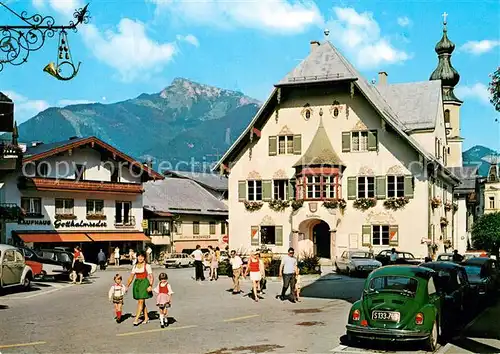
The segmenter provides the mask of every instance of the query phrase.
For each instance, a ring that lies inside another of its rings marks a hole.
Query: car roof
[[[0,244],[0,251],[13,250],[17,250],[17,247],[16,247],[9,245],[4,244]]]
[[[451,262],[443,261],[445,262],[431,262],[420,264],[421,267],[425,267],[430,268],[434,270],[447,270],[464,268],[458,264]]]
[[[370,273],[369,278],[381,276],[408,276],[428,279],[434,272],[432,269],[419,266],[412,266],[394,265],[390,265],[379,268],[375,270]]]
[[[451,253],[442,253],[438,255],[438,257],[443,256],[453,256],[453,254]]]
[[[485,257],[473,257],[463,262],[463,264],[470,265],[482,265],[490,261],[493,261],[489,258]]]

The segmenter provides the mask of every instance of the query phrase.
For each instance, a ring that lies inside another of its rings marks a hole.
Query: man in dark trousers
[[[295,296],[296,276],[298,273],[297,259],[294,256],[294,251],[293,247],[288,249],[288,254],[282,258],[279,271],[279,276],[283,278],[283,285],[281,294],[279,297],[283,302],[286,297],[286,291],[290,286],[290,298],[291,302],[295,303],[296,301]]]
[[[102,249],[101,248],[97,256],[99,267],[100,265],[100,270],[105,270],[106,268],[106,256]]]
[[[199,280],[204,281],[205,279],[203,271],[203,254],[201,250],[201,246],[197,244],[195,251],[194,250],[190,256],[194,258],[195,274],[195,280],[197,281]]]

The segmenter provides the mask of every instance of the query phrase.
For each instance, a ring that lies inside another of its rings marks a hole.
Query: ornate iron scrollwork
[[[21,65],[27,62],[31,52],[36,51],[42,48],[47,38],[52,38],[57,32],[66,33],[65,30],[72,30],[76,32],[79,25],[88,23],[90,19],[88,8],[88,4],[82,8],[75,10],[73,15],[74,19],[64,26],[56,25],[53,16],[44,16],[37,14],[30,16],[24,10],[20,15],[11,9],[4,3],[0,1],[0,5],[24,23],[23,25],[0,25],[0,71],[2,71],[5,64],[10,64],[16,66]],[[78,72],[77,67],[74,72]]]

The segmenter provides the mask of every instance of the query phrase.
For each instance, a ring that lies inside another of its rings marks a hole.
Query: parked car
[[[489,301],[493,299],[498,287],[499,278],[497,266],[497,262],[493,259],[482,257],[473,257],[461,263],[465,268],[472,290],[475,291],[476,295]]]
[[[37,254],[32,249],[24,247],[18,247],[23,254],[25,258],[27,264],[31,266],[35,277],[39,276],[42,277],[50,276],[51,277],[55,277],[60,276],[68,272],[63,263],[58,261],[41,257]],[[30,262],[35,263],[40,265],[39,271],[34,269]]]
[[[451,253],[442,253],[444,254],[439,254],[436,260],[437,261],[452,262],[453,260],[453,254]]]
[[[474,298],[468,279],[466,271],[464,267],[452,262],[439,261],[424,263],[420,266],[432,269],[437,272],[436,288],[444,294],[443,316],[449,323],[443,327],[446,329],[452,329],[455,323],[459,323],[465,318],[464,313],[465,309],[470,309]]]
[[[165,259],[164,264],[166,268],[173,267],[178,267],[176,268],[184,267],[188,267],[193,265],[193,259],[189,254],[185,253],[173,253]]]
[[[428,268],[416,266],[389,266],[377,269],[371,272],[366,279],[361,299],[353,304],[349,313],[347,328],[347,335],[348,341],[360,339],[366,339],[400,341],[424,341],[428,351],[434,351],[437,346],[438,339],[441,333],[441,315],[443,299],[443,295],[438,292],[435,285],[436,272]]]
[[[10,287],[21,286],[26,290],[30,288],[34,275],[32,270],[26,263],[23,254],[15,247],[8,245],[0,244],[0,288],[5,288]]]
[[[344,251],[341,256],[336,258],[335,264],[335,268],[337,273],[341,273],[345,272],[349,275],[358,274],[365,274],[370,272],[382,266],[382,262],[375,260],[372,254],[368,252],[360,250],[352,250],[350,251]]]
[[[425,260],[420,258],[415,258],[413,254],[409,252],[405,252],[395,251],[398,257],[395,264],[412,265],[420,265]],[[379,253],[375,258],[377,260],[382,263],[383,266],[391,264],[390,259],[391,251],[390,249],[384,250]]]
[[[57,249],[43,249],[36,252],[40,257],[57,261],[63,264],[63,268],[64,267],[67,275],[71,271],[73,260],[73,253]],[[84,261],[84,269],[83,276],[87,277],[95,273],[97,269],[97,265],[93,263],[88,262]]]
[[[43,264],[36,259],[37,258],[28,257],[27,254],[22,248],[18,247],[18,250],[22,253],[25,258],[25,262],[32,270],[34,279],[37,278],[43,277]]]

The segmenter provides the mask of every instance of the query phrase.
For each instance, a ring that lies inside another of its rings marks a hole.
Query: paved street
[[[165,329],[160,329],[158,320],[133,328],[131,317],[121,324],[114,323],[112,306],[107,300],[107,293],[116,269],[97,273],[87,284],[71,285],[64,283],[37,283],[31,292],[9,292],[0,298],[0,320],[2,324],[0,335],[0,352],[30,353],[133,352],[208,353],[226,354],[233,353],[295,353],[299,352],[322,353],[356,353],[388,350],[418,352],[419,347],[378,347],[352,348],[343,344],[346,319],[352,302],[359,297],[364,279],[347,277],[329,273],[320,278],[305,281],[302,303],[282,302],[274,298],[280,291],[281,284],[276,281],[268,281],[268,290],[264,299],[257,303],[242,295],[233,295],[227,291],[231,286],[231,279],[222,276],[219,281],[198,283],[191,279],[194,269],[173,269],[168,271],[170,282],[175,292],[173,306],[170,312],[172,325]],[[129,292],[126,299],[124,312],[131,315],[135,313],[135,304]],[[156,311],[153,299],[148,302],[150,311]],[[246,280],[242,289],[249,290],[251,285]],[[126,268],[119,271],[126,278]],[[156,275],[162,269],[154,269]]]

